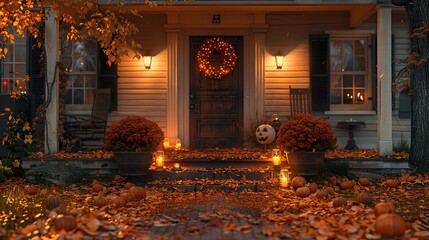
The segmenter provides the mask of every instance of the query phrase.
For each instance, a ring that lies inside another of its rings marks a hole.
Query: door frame
[[[255,96],[255,76],[254,72],[255,66],[251,60],[254,59],[254,51],[252,47],[255,44],[251,44],[253,39],[251,28],[242,28],[238,29],[232,28],[219,29],[197,28],[190,28],[188,30],[185,26],[179,35],[179,41],[178,45],[183,46],[178,49],[178,118],[178,133],[179,137],[182,141],[183,146],[189,146],[190,140],[190,113],[189,108],[190,72],[189,74],[190,64],[189,60],[190,58],[190,37],[207,36],[239,36],[243,37],[243,105],[243,126],[244,131],[243,138],[246,138],[246,130],[249,128],[249,119],[256,119],[255,110],[256,106],[254,100],[251,96]]]

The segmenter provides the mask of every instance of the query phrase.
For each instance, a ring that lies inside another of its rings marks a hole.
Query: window
[[[26,71],[27,63],[26,65],[27,53],[27,43],[26,38],[15,35],[15,44],[5,44],[8,49],[8,53],[6,55],[6,59],[0,61],[0,73],[1,85],[0,94],[9,94],[13,91],[17,91],[17,90],[26,92],[28,88],[27,82],[23,81],[16,81],[18,80],[22,80],[27,73]]]
[[[68,79],[66,90],[65,103],[74,105],[85,104],[92,104],[94,91],[97,87],[97,42],[90,40],[78,40],[76,41],[67,41],[66,44],[65,50],[62,57],[62,61],[67,69]]]
[[[369,86],[370,86],[369,79],[370,79],[368,63],[369,60],[368,55],[368,41],[369,37],[339,37],[331,36],[330,41],[330,98],[331,110],[368,110],[371,108],[371,104],[368,100],[368,98],[371,94]]]

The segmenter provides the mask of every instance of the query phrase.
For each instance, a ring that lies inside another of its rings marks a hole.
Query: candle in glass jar
[[[165,149],[170,148],[170,142],[168,138],[165,138],[163,144],[164,148],[167,148]]]
[[[178,171],[182,170],[181,169],[180,163],[174,163],[173,168],[173,170]]]
[[[164,166],[164,158],[162,156],[158,156],[156,159],[156,167],[161,168]]]
[[[275,166],[279,166],[281,163],[281,161],[280,156],[276,155],[275,154],[272,158],[274,167]]]
[[[175,147],[176,149],[180,149],[181,147],[181,141],[182,140],[178,139],[176,141]]]
[[[286,176],[282,176],[281,175],[280,182],[281,187],[287,187],[288,183],[288,178]]]

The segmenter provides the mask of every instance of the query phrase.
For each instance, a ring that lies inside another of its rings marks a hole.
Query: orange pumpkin
[[[56,218],[54,221],[54,228],[57,232],[61,231],[65,231],[68,232],[73,230],[76,229],[77,225],[77,221],[76,220],[73,216],[67,215]]]
[[[370,185],[370,182],[368,178],[359,178],[358,182],[359,182],[360,185],[366,187]]]
[[[308,188],[309,188],[311,193],[315,193],[318,188],[317,184],[313,182],[314,183],[310,183],[308,186]]]
[[[385,214],[382,214],[376,218],[375,227],[376,232],[380,234],[385,237],[399,237],[403,236],[407,228],[407,226],[404,220],[399,215],[393,213],[389,213]]]
[[[297,188],[304,187],[307,183],[307,182],[305,178],[300,176],[296,176],[292,179],[291,184],[294,189],[299,189]]]
[[[30,195],[35,195],[37,192],[37,188],[35,186],[31,185],[26,185],[28,186],[25,186],[23,191],[24,191],[25,194]]]
[[[303,197],[301,198],[308,197],[310,194],[310,189],[307,187],[300,187],[302,188],[298,188],[296,191],[296,195],[299,197]]]
[[[128,202],[132,202],[136,200],[136,199],[135,195],[131,192],[127,190],[126,191],[122,191],[120,194],[120,196],[121,196]]]
[[[45,201],[45,205],[48,210],[51,210],[56,208],[59,207],[62,201],[61,200],[58,196],[53,195],[49,195],[46,199]]]
[[[97,184],[93,184],[92,189],[93,192],[98,193],[104,190],[104,188],[101,184],[95,183]]]
[[[111,202],[118,207],[122,207],[126,205],[126,201],[124,197],[120,196],[114,196],[112,197],[111,198]]]
[[[335,192],[335,189],[332,187],[327,187],[326,189],[328,192],[328,194],[332,194],[332,196]]]
[[[354,184],[355,184],[354,181],[346,180],[348,181],[344,181],[340,183],[340,189],[344,190],[348,190],[353,188]]]
[[[347,199],[343,197],[338,197],[334,199],[333,204],[334,207],[345,206],[347,205]]]
[[[106,197],[100,196],[96,196],[94,199],[94,204],[99,207],[102,207],[108,205],[108,199]]]
[[[321,199],[326,199],[328,196],[328,190],[324,189],[317,189],[315,193],[315,197]]]
[[[392,179],[389,179],[385,181],[386,186],[392,188],[396,188],[398,187],[398,183],[397,181]]]
[[[129,189],[134,186],[134,184],[130,182],[128,182],[124,184],[124,188],[127,189]]]
[[[136,200],[138,201],[142,199],[145,199],[146,197],[146,192],[145,188],[137,186],[134,186],[130,188],[130,192],[134,194]]]
[[[374,207],[374,213],[376,217],[377,217],[383,214],[390,213],[396,213],[396,208],[392,202],[378,202]]]
[[[371,196],[368,192],[361,192],[357,197],[357,201],[360,203],[367,205],[370,205],[371,204],[373,200]]]

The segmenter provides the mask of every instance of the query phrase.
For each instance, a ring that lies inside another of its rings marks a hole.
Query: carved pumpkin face
[[[257,140],[260,144],[267,145],[273,142],[275,138],[275,131],[273,127],[267,124],[263,124],[259,126],[258,127],[256,130],[256,136]]]

